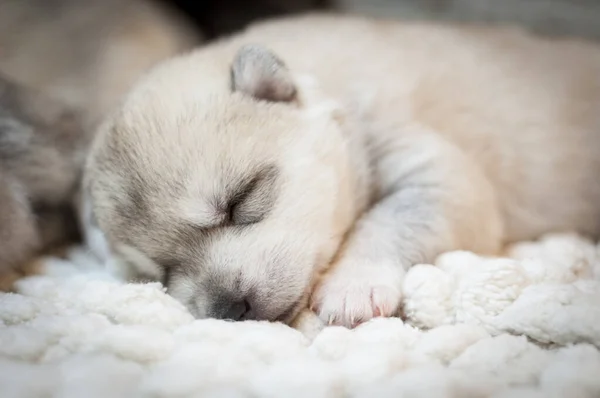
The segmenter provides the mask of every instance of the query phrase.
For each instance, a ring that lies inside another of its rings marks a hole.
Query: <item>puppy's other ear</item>
[[[284,63],[273,53],[269,50],[259,45],[245,45],[239,49],[234,59],[231,69],[231,82],[232,90],[244,93],[260,100],[264,100],[274,102],[292,102],[296,97],[296,88],[290,73]]]

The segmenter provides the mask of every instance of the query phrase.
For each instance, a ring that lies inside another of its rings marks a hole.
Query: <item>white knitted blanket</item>
[[[600,271],[599,248],[578,236],[560,235],[514,246],[506,258],[484,259],[466,251],[443,254],[434,265],[419,265],[409,271],[404,286],[406,323],[399,319],[376,319],[353,330],[323,326],[312,313],[305,312],[294,329],[284,325],[259,322],[234,323],[214,320],[196,320],[158,284],[126,284],[113,277],[81,249],[73,250],[69,260],[47,259],[47,275],[29,278],[19,282],[19,294],[0,294],[0,397],[130,398],[135,397],[359,397],[600,397]]]

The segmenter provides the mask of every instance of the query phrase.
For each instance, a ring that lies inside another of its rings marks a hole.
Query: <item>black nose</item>
[[[248,300],[242,300],[233,302],[223,315],[223,319],[236,321],[240,321],[248,319],[251,319],[251,312],[252,308]]]

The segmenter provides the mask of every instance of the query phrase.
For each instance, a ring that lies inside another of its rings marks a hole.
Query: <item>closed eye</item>
[[[191,233],[193,237],[199,233],[229,226],[240,226],[258,223],[266,217],[275,205],[280,183],[279,173],[276,167],[268,164],[249,176],[241,178],[225,187],[221,195],[214,196],[201,211],[187,212],[188,216],[184,219],[179,232],[181,234]]]
[[[168,288],[169,285],[171,280],[173,270],[172,267],[165,267],[163,272],[162,281],[161,281],[163,286]]]
[[[251,179],[244,181],[228,200],[226,208],[226,219],[224,224],[243,225],[253,224],[261,221],[268,213],[274,205],[276,194],[278,175],[277,169],[273,166],[269,166],[264,168],[254,175]]]
[[[260,177],[257,175],[233,195],[229,201],[227,207],[227,218],[226,222],[229,224],[241,225],[239,224],[250,224],[258,221],[249,217],[244,217],[244,213],[239,211],[241,207],[248,199],[259,183]]]
[[[238,201],[232,201],[228,204],[226,214],[226,218],[223,223],[225,225],[232,225],[241,224],[237,222],[236,221],[236,213],[240,202]]]

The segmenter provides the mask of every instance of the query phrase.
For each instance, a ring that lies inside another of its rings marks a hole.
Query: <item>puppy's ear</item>
[[[284,63],[273,53],[269,50],[261,46],[255,45],[245,45],[239,49],[234,59],[231,69],[231,84],[233,91],[241,92],[260,100],[264,100],[274,102],[292,102],[296,97],[296,88],[290,73]]]

